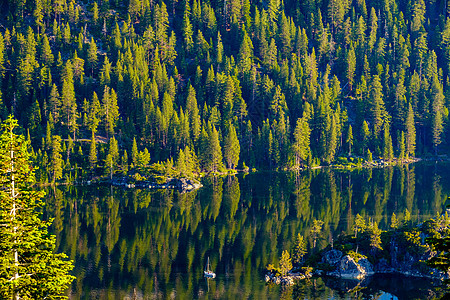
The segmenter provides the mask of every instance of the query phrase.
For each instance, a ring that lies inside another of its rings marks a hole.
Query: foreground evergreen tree
[[[286,275],[292,268],[292,260],[288,251],[286,250],[284,250],[280,259],[280,272],[282,275]]]
[[[28,151],[28,144],[23,137],[14,133],[18,122],[10,117],[4,122],[0,142],[0,179],[2,187],[0,191],[0,200],[2,204],[0,208],[0,299],[55,299],[68,298],[62,295],[74,278],[67,273],[73,268],[72,262],[67,260],[66,254],[54,254],[55,244],[55,236],[49,234],[47,229],[51,222],[41,220],[41,213],[37,210],[43,206],[42,199],[44,192],[36,191],[31,188],[35,181],[34,170],[30,163],[30,155]]]

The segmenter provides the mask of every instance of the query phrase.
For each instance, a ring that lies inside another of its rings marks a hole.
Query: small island
[[[307,254],[306,241],[299,233],[291,256],[288,250],[284,250],[280,259],[278,268],[271,264],[267,266],[266,282],[289,285],[295,284],[295,280],[303,279],[315,276],[362,280],[369,276],[376,274],[401,274],[407,276],[425,278],[447,282],[449,278],[448,237],[450,230],[450,219],[447,212],[443,215],[426,221],[414,227],[411,222],[411,215],[406,210],[404,219],[400,221],[394,213],[391,217],[390,230],[381,230],[374,220],[366,220],[358,214],[353,227],[354,234],[348,235],[342,235],[322,250],[316,250],[316,242],[321,230],[322,222],[315,219],[311,231],[313,242],[310,253]]]

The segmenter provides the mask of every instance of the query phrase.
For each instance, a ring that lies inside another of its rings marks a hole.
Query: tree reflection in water
[[[411,213],[413,223],[420,222],[441,212],[449,193],[450,173],[446,164],[418,164],[379,169],[363,169],[350,172],[327,169],[306,171],[301,173],[263,173],[203,179],[204,188],[193,192],[181,194],[172,190],[128,190],[112,187],[57,187],[48,190],[46,216],[55,218],[52,229],[57,236],[58,251],[67,253],[75,262],[75,280],[70,295],[75,299],[106,298],[111,299],[136,298],[247,298],[320,299],[332,297],[338,292],[328,287],[322,279],[311,279],[289,289],[264,285],[263,274],[266,265],[277,261],[283,250],[292,248],[298,233],[309,239],[309,248],[312,244],[310,228],[314,219],[324,221],[324,228],[318,240],[318,247],[324,247],[330,240],[343,232],[350,234],[356,214],[376,220],[382,228],[387,228],[393,211],[401,219],[407,208]],[[217,276],[215,280],[204,282],[203,267],[208,256]],[[373,288],[373,295],[378,295],[380,289]]]

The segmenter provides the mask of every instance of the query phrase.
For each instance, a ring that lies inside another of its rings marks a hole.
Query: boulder
[[[366,275],[373,275],[375,273],[372,265],[368,260],[367,258],[363,258],[358,261],[358,265],[364,270]]]
[[[326,263],[332,266],[337,266],[341,260],[343,254],[341,251],[334,249],[330,250],[323,254],[322,259],[322,263]]]
[[[338,272],[340,277],[342,278],[349,279],[362,279],[366,275],[366,271],[357,263],[356,263],[354,259],[348,255],[346,255],[341,259],[338,270],[336,271]]]

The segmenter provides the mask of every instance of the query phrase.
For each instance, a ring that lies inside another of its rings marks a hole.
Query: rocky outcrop
[[[322,263],[328,264],[332,266],[337,266],[337,265],[340,261],[343,255],[344,254],[340,251],[335,249],[332,249],[322,254]]]
[[[200,182],[190,179],[182,178],[178,179],[173,179],[177,181],[176,185],[179,190],[186,192],[188,192],[199,188],[203,186],[202,185]]]
[[[357,263],[362,269],[362,270],[366,273],[364,274],[369,276],[375,274],[374,269],[372,265],[367,258],[361,258],[363,259],[359,259]]]
[[[346,279],[356,279],[360,280],[368,276],[375,274],[402,274],[408,276],[432,278],[433,279],[444,279],[448,278],[448,275],[438,270],[428,267],[422,261],[428,259],[430,254],[414,255],[406,251],[401,253],[402,260],[397,258],[401,255],[393,255],[394,258],[389,262],[385,258],[381,258],[376,261],[374,266],[367,258],[363,257],[358,259],[353,258],[349,255],[344,255],[341,251],[332,249],[323,253],[322,256],[322,264],[326,264],[327,268],[318,274]]]
[[[301,280],[312,277],[313,276],[309,273],[304,273],[306,274],[300,273],[293,273],[289,272],[287,275],[281,276],[277,276],[270,272],[265,275],[265,279],[266,283],[273,283],[281,285],[294,285],[296,281]]]
[[[335,250],[329,250],[322,258],[322,262],[329,264],[333,270],[325,273],[325,275],[335,277],[339,277],[345,279],[361,279],[370,273],[373,274],[373,269],[371,264],[365,258],[361,265],[348,255],[343,255],[341,251]]]
[[[185,192],[189,192],[196,189],[201,188],[203,185],[199,182],[195,180],[191,179],[183,178],[168,178],[164,183],[160,183],[153,181],[146,180],[133,182],[128,179],[130,178],[125,177],[113,178],[110,183],[115,186],[120,186],[125,188],[158,189],[177,189],[183,193]]]

